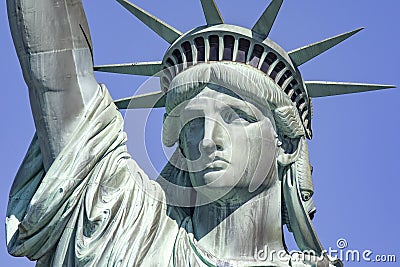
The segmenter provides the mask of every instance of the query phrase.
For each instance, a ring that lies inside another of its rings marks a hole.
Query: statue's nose
[[[219,151],[223,150],[224,144],[224,139],[225,134],[224,133],[225,131],[223,125],[219,121],[214,118],[205,118],[204,127],[204,136],[200,143],[200,149],[208,154],[210,154],[217,150]]]

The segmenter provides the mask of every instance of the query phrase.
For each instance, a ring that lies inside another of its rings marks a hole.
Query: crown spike
[[[216,3],[215,0],[201,0],[201,3],[206,20],[207,24],[210,25],[222,24],[225,22],[224,21]]]
[[[144,10],[133,4],[125,0],[117,0],[120,4],[150,28],[165,40],[171,44],[180,37],[182,33],[158,18]]]
[[[114,73],[125,74],[136,75],[149,76],[153,76],[160,72],[162,69],[162,63],[161,61],[157,61],[155,62],[143,62],[135,63],[119,64],[115,64],[95,66],[94,69],[96,71]]]
[[[389,85],[372,84],[352,83],[337,82],[315,81],[306,81],[305,83],[309,97],[321,97],[337,95],[365,92],[369,91],[387,89],[391,88],[395,88],[397,86]]]
[[[117,100],[115,101],[114,102],[119,109],[129,109],[150,108],[158,108],[165,107],[166,95],[161,91],[157,91],[159,92],[154,92],[150,93],[126,98]]]
[[[293,62],[297,67],[305,63],[324,52],[328,50],[347,39],[365,28],[360,28],[355,30],[344,33],[315,43],[293,50],[288,53]]]
[[[272,0],[272,1],[261,16],[254,26],[253,25],[252,31],[262,36],[265,40],[268,36],[271,30],[278,13],[283,2],[283,0]]]

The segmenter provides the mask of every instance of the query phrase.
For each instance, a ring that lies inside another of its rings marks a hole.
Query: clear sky
[[[395,254],[400,263],[399,197],[400,181],[399,177],[400,123],[399,110],[400,88],[376,92],[314,99],[314,115],[313,122],[314,138],[309,142],[311,162],[314,167],[315,201],[318,209],[314,222],[319,237],[325,248],[337,249],[337,239],[345,238],[349,247],[343,250],[372,250],[372,259],[376,255]],[[286,0],[269,37],[285,48],[290,50],[360,27],[367,28],[319,57],[300,67],[304,79],[392,84],[400,87],[399,68],[400,57],[399,50],[400,1],[396,0],[372,1],[354,1]],[[0,91],[2,121],[0,135],[0,165],[1,169],[0,204],[0,266],[34,266],[32,262],[8,256],[5,245],[4,225],[8,193],[15,174],[24,156],[35,130],[29,104],[27,89],[22,76],[9,31],[4,0],[0,7],[0,70],[3,87]],[[93,39],[95,65],[105,64],[160,60],[168,47],[166,42],[160,38],[122,8],[116,1],[84,1]],[[205,23],[199,1],[176,0],[162,1],[136,0],[135,3],[184,32]],[[251,28],[269,2],[264,0],[228,1],[216,0],[227,23]],[[160,170],[165,163],[165,158],[162,154],[160,135],[162,112],[151,113],[151,119],[146,127],[146,144],[150,158],[156,170]],[[98,80],[106,84],[115,99],[130,96],[147,79],[135,76],[102,74],[97,76]],[[397,266],[398,263],[368,263],[362,262],[345,262],[345,266]],[[132,152],[139,163],[153,178],[156,173],[143,157]],[[128,123],[135,115],[139,113],[128,113]],[[158,83],[152,83],[155,91]],[[128,128],[128,136],[133,139]]]

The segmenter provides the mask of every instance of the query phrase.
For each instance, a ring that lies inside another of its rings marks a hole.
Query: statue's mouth
[[[231,163],[229,161],[224,158],[223,158],[219,156],[215,156],[214,160],[213,158],[213,163],[218,162]]]
[[[222,157],[216,156],[215,157],[211,163],[207,165],[206,169],[204,170],[211,171],[218,171],[223,170],[228,168],[230,162]]]

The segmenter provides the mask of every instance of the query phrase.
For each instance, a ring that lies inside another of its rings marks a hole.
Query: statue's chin
[[[234,168],[208,168],[202,171],[190,174],[192,185],[200,197],[201,195],[202,201],[209,203],[213,202],[232,203],[242,203],[257,195],[262,191],[267,188],[268,181],[264,178],[259,180],[247,175],[243,176],[243,172],[239,175],[235,175]],[[251,190],[253,186],[255,190]]]

